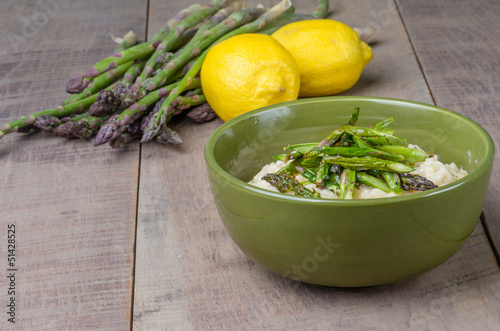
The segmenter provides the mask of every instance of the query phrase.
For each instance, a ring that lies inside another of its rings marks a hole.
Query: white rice
[[[413,165],[416,169],[410,173],[419,175],[430,180],[439,187],[453,182],[467,175],[466,171],[457,167],[455,163],[445,164],[439,161],[437,155],[428,158],[423,162],[418,162]],[[287,162],[277,161],[266,165],[254,177],[249,183],[256,186],[272,191],[279,192],[276,188],[261,178],[268,173],[274,173],[284,166]],[[393,192],[387,193],[379,189],[373,188],[362,183],[359,187],[355,188],[353,196],[356,199],[365,199],[398,196]],[[338,197],[335,193],[329,190],[318,187],[313,183],[305,184],[305,187],[319,193],[321,197],[327,199],[337,199]],[[308,181],[305,177],[298,175],[295,178],[300,182]],[[404,191],[403,194],[410,194],[418,191]],[[418,146],[412,145],[408,146],[418,148]],[[294,192],[288,192],[288,194],[294,194]]]

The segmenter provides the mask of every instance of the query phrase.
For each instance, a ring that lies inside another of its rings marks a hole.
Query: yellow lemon
[[[278,103],[297,99],[300,85],[300,78],[298,66],[293,57],[284,47],[273,38],[267,35],[257,34],[242,34],[228,39],[215,45],[210,49],[202,66],[201,73],[201,81],[203,92],[208,102],[215,112],[224,122],[244,113],[262,107]]]
[[[365,65],[369,63],[373,56],[372,50],[365,42],[361,41],[356,32],[348,26],[340,22],[327,19],[300,21],[291,23],[277,30],[272,36],[288,49],[295,58],[300,69],[300,87],[299,96],[303,97],[322,96],[340,93],[352,87],[358,80]]]

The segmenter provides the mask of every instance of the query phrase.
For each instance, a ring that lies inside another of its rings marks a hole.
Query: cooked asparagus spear
[[[385,129],[393,122],[393,118],[392,117],[388,117],[390,118],[384,119],[384,120],[379,122],[374,125],[374,130],[381,131]]]
[[[322,159],[319,165],[318,170],[316,174],[316,182],[315,180],[316,185],[320,186],[322,185],[324,180],[328,178],[328,176],[329,170],[331,165],[328,163],[323,159]]]
[[[308,152],[317,146],[317,143],[301,143],[303,144],[299,144],[289,145],[285,148],[287,149],[291,149],[300,153],[304,154]]]
[[[348,142],[351,137],[351,133],[347,132],[343,127],[342,129],[344,132],[341,137],[339,141],[335,142],[334,146],[340,146],[345,147],[349,146]],[[359,116],[359,107],[356,107],[353,111],[351,117],[346,126],[351,127],[355,126],[358,120]]]
[[[402,173],[401,175],[400,173],[401,183],[404,190],[411,190],[409,191],[416,190],[423,191],[438,187],[433,183],[433,182],[421,176],[407,173]]]
[[[397,173],[385,171],[382,171],[381,174],[384,179],[388,185],[391,191],[397,194],[401,194],[403,192],[403,188],[401,186],[401,181],[399,176]]]
[[[284,193],[293,191],[296,195],[308,197],[316,197],[319,195],[306,188],[298,181],[294,178],[288,175],[284,174],[276,174],[270,173],[265,175],[262,179],[266,181],[278,189],[279,192]]]
[[[365,172],[359,171],[357,172],[356,173],[356,180],[360,183],[370,186],[374,188],[377,188],[385,192],[391,192],[389,185],[385,182],[376,177],[370,175]],[[392,174],[394,173],[389,173]]]
[[[339,155],[349,157],[358,157],[371,156],[382,159],[396,161],[403,161],[406,159],[401,155],[393,153],[388,153],[382,150],[375,149],[371,148],[349,147],[321,147],[316,149],[327,155]]]
[[[394,145],[403,146],[407,146],[408,144],[405,139],[400,138],[384,132],[364,127],[350,126],[343,126],[342,129],[352,135],[358,135],[362,137],[382,137],[386,138],[390,145]]]
[[[309,182],[314,183],[317,181],[317,178],[315,173],[310,170],[303,167],[302,167],[296,166],[298,167],[295,167],[298,173],[308,180]]]
[[[411,163],[422,162],[426,159],[432,155],[420,149],[401,146],[377,146],[376,149],[383,151],[390,154],[399,155],[403,157],[407,163]]]
[[[343,167],[358,170],[377,169],[375,170],[388,171],[402,173],[410,172],[414,170],[414,167],[398,162],[386,160],[368,156],[364,157],[352,157],[332,156],[328,155],[325,156],[326,162],[333,164],[337,164]]]
[[[339,199],[352,199],[356,182],[356,171],[352,169],[344,169],[344,170],[341,176],[340,187]]]

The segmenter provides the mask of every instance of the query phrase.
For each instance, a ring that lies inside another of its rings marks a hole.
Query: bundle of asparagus
[[[297,195],[312,197],[319,197],[318,193],[311,191],[294,177],[299,174],[306,178],[308,183],[314,183],[318,186],[333,191],[341,199],[352,199],[355,186],[361,183],[384,191],[400,194],[405,190],[409,191],[426,190],[437,187],[433,182],[423,177],[409,173],[415,169],[412,165],[417,162],[422,162],[432,155],[420,149],[410,148],[406,140],[393,135],[393,130],[388,129],[388,125],[393,121],[392,117],[375,124],[373,128],[361,127],[356,126],[359,115],[359,108],[355,108],[348,124],[334,131],[319,143],[306,143],[287,146],[292,152],[275,156],[276,160],[289,162],[276,172],[267,174],[262,178],[283,193],[293,191]]]
[[[236,35],[246,33],[263,33],[270,34],[282,26],[295,21],[325,17],[328,9],[328,0],[321,0],[313,15],[295,13],[290,0],[283,0],[271,8],[256,7],[248,8],[243,0],[212,0],[208,5],[195,4],[181,11],[164,25],[149,41],[137,44],[137,38],[131,31],[123,37],[114,53],[92,66],[86,73],[74,77],[67,84],[66,91],[72,95],[58,107],[37,112],[14,121],[0,128],[0,138],[11,132],[27,132],[36,129],[54,133],[64,137],[88,138],[96,134],[95,146],[107,143],[114,148],[142,135],[141,143],[155,138],[160,143],[178,144],[182,142],[178,134],[167,126],[171,118],[190,108],[188,117],[199,123],[213,119],[216,115],[205,100],[198,75],[208,50],[215,44]]]

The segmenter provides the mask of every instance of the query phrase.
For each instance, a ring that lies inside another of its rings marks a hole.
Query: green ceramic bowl
[[[430,105],[402,100],[365,97],[326,97],[305,99],[263,108],[242,115],[224,124],[213,133],[206,143],[205,156],[213,195],[221,218],[228,233],[245,254],[266,268],[286,277],[313,284],[338,287],[362,287],[382,285],[415,276],[441,264],[457,252],[473,230],[480,215],[488,187],[494,156],[494,145],[488,133],[472,120],[451,111]],[[273,161],[272,156],[283,152],[283,147],[289,144],[319,141],[334,129],[346,123],[355,107],[360,107],[359,126],[367,126],[390,116],[395,119],[391,127],[400,136],[430,152],[438,154],[442,162],[453,162],[469,172],[467,176],[451,184],[432,190],[399,197],[359,200],[326,200],[300,197],[272,192],[246,184],[264,165]]]

